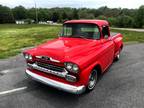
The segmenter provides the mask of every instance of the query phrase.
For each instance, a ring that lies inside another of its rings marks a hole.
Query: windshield
[[[71,23],[67,24],[64,24],[63,29],[61,36],[65,37],[80,38],[95,39],[99,39],[100,38],[100,34],[98,26],[94,24],[76,24],[78,23],[74,24],[69,24]]]

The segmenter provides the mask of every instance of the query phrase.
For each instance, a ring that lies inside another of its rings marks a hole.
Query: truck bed
[[[112,36],[112,37],[117,35],[119,33],[115,32],[110,32],[110,36]]]
[[[110,32],[111,38],[113,40],[115,44],[115,57],[119,52],[121,48],[122,50],[123,45],[122,42],[122,34],[114,32]]]

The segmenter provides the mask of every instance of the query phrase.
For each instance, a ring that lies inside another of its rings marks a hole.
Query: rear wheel
[[[89,77],[89,81],[87,87],[87,89],[86,89],[88,92],[93,90],[97,83],[98,78],[97,71],[95,68],[91,73]]]
[[[118,53],[114,60],[114,61],[118,61],[120,59],[120,55],[122,48],[121,48]]]
[[[118,61],[120,58],[120,53],[115,57],[115,61]]]

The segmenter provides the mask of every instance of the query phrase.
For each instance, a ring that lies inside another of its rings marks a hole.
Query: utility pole
[[[12,18],[12,20],[15,22],[16,21],[14,17],[12,9],[10,7],[10,11]]]
[[[36,1],[34,0],[35,6],[35,13],[36,23],[38,23],[38,13],[37,8]]]

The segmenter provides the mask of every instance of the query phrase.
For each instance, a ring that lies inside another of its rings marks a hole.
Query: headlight
[[[75,63],[73,66],[73,71],[77,72],[79,69],[77,65]]]
[[[72,63],[71,63],[65,62],[67,63],[63,63],[65,64],[65,68],[69,71],[74,73],[78,73],[79,69],[79,68],[76,64]]]
[[[28,54],[24,54],[24,58],[27,59],[29,58],[29,55]]]
[[[71,63],[66,63],[66,69],[71,70],[73,68],[73,64]]]
[[[32,60],[32,56],[29,54],[24,54],[24,58],[28,60]]]
[[[28,59],[31,60],[32,60],[32,56],[30,54]]]

